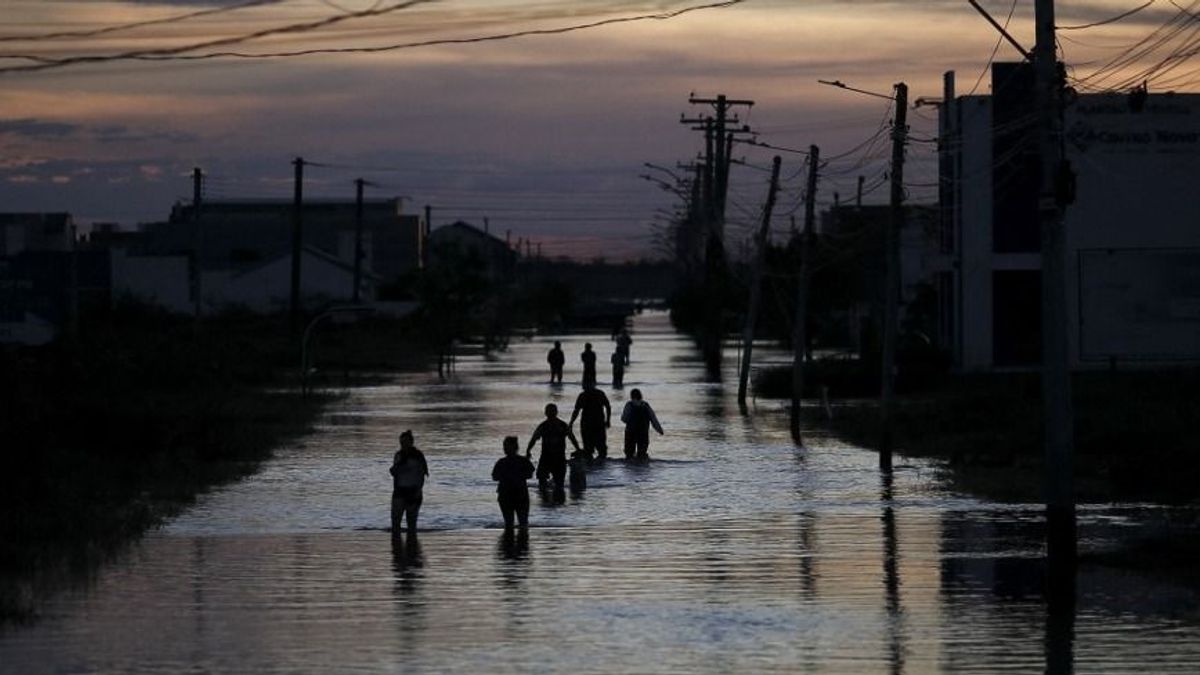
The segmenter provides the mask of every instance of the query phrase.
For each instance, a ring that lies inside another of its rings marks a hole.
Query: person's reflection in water
[[[518,530],[507,529],[501,534],[497,551],[500,558],[509,561],[520,561],[526,558],[529,546],[529,538],[528,529],[522,528]]]
[[[415,590],[416,582],[421,576],[420,569],[425,565],[417,532],[408,532],[407,535],[393,533],[392,540],[393,568],[397,591],[401,594],[407,594]]]
[[[885,605],[888,619],[890,672],[896,674],[903,673],[906,653],[903,619],[903,612],[900,602],[900,582],[898,564],[899,559],[895,517],[893,506],[893,474],[889,471],[883,471],[881,478],[882,482],[881,499],[883,506],[882,515],[884,556],[883,563],[886,594]]]
[[[529,614],[529,596],[525,587],[529,572],[529,545],[528,530],[522,529],[515,531],[506,529],[499,538],[496,550],[496,563],[497,567],[495,579],[500,591],[501,605],[508,617],[501,624],[502,638],[508,641],[514,641],[526,639],[528,634],[525,624]]]

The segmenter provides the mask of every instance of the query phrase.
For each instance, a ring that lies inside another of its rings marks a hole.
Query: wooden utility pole
[[[430,264],[430,253],[428,249],[429,245],[429,238],[432,227],[432,206],[428,204],[424,206],[424,214],[425,218],[424,223],[419,229],[418,242],[420,267],[423,269]]]
[[[356,189],[355,222],[354,263],[352,301],[357,304],[360,300],[360,292],[362,281],[362,266],[363,252],[362,247],[364,211],[364,188],[366,181],[361,178],[354,180]]]
[[[722,331],[722,299],[725,294],[723,278],[725,274],[724,227],[724,211],[727,197],[730,151],[733,133],[727,125],[737,123],[737,119],[729,115],[734,106],[753,106],[754,100],[729,99],[723,94],[713,98],[689,97],[688,102],[693,105],[711,105],[715,112],[715,117],[680,121],[687,124],[703,123],[706,139],[707,185],[711,193],[706,201],[704,292],[708,299],[705,309],[701,339],[701,345],[709,377],[720,378]]]
[[[812,268],[812,242],[815,236],[815,201],[817,188],[819,164],[819,148],[812,144],[809,151],[809,166],[805,197],[805,218],[804,231],[798,244],[799,266],[797,277],[797,292],[795,312],[793,323],[793,337],[792,391],[790,410],[790,429],[794,443],[803,446],[803,440],[800,428],[801,416],[801,404],[804,388],[804,367],[807,348],[807,307],[808,289]]]
[[[757,246],[756,257],[752,271],[749,303],[745,320],[743,336],[743,356],[740,366],[738,393],[738,402],[740,407],[745,408],[748,382],[750,371],[756,320],[760,302],[762,280],[767,250],[769,246],[769,229],[778,189],[778,182],[781,163],[781,157],[776,155],[773,160],[772,170],[768,193],[763,212],[762,221],[756,239]]]
[[[201,168],[194,166],[192,176],[193,181],[192,226],[192,256],[191,277],[194,306],[194,315],[196,319],[200,319],[202,314],[202,265],[203,233],[200,220],[203,188],[203,174]]]
[[[290,313],[291,330],[293,334],[299,334],[301,321],[301,268],[303,241],[302,205],[303,199],[303,170],[305,163],[304,158],[298,157],[293,160],[294,168],[293,224],[292,239]]]
[[[890,215],[885,232],[885,285],[883,339],[881,362],[881,381],[879,462],[881,469],[890,471],[892,467],[893,422],[895,401],[895,367],[901,278],[899,244],[904,222],[904,195],[903,178],[904,154],[906,141],[907,85],[902,82],[895,85],[895,115],[892,137],[893,144],[890,177],[891,186],[890,203]]]
[[[1042,384],[1046,470],[1047,551],[1052,580],[1061,573],[1073,574],[1076,555],[1076,526],[1072,469],[1074,437],[1066,319],[1065,261],[1066,251],[1063,220],[1064,196],[1059,189],[1059,181],[1066,173],[1062,152],[1062,99],[1063,77],[1057,59],[1053,0],[1037,0],[1035,5],[1036,41],[1033,60],[1039,121],[1040,185],[1038,208],[1042,251]]]

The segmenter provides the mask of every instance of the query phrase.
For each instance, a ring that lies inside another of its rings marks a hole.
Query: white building
[[[1075,200],[1065,209],[1067,314],[1071,364],[1076,368],[1116,362],[1167,363],[1200,359],[1200,190],[1195,189],[1200,170],[1200,94],[1152,93],[1145,97],[1123,94],[1082,94],[1069,103],[1065,112],[1065,155],[1075,174]],[[958,366],[966,371],[1035,366],[1040,360],[1041,321],[1040,314],[1041,262],[1037,213],[1038,177],[1031,73],[1028,64],[994,64],[992,95],[955,97],[950,73],[941,116],[943,244],[954,265],[938,281]]]
[[[263,313],[288,311],[291,289],[291,253],[281,253],[250,268],[216,270],[203,272],[202,285],[203,304],[206,312],[237,308]],[[316,309],[324,305],[346,301],[353,289],[354,277],[353,266],[314,247],[306,247],[302,250],[301,267],[303,271],[300,290],[304,306],[309,309]],[[375,287],[380,280],[369,274],[364,274],[363,302],[373,301]]]

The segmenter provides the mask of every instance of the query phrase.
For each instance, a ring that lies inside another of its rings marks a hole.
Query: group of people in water
[[[625,367],[630,364],[630,350],[633,340],[625,329],[614,332],[615,349],[610,358],[612,369],[612,387],[617,388],[622,388]],[[547,353],[547,362],[550,367],[550,383],[555,384],[562,384],[563,368],[566,360],[559,341],[554,341],[554,347]],[[596,371],[597,355],[592,348],[592,344],[587,342],[580,356],[583,365],[582,382],[585,386],[590,382],[593,386],[596,382]]]
[[[512,531],[514,525],[527,529],[530,503],[527,481],[536,475],[540,493],[548,500],[558,504],[564,502],[569,471],[570,490],[577,494],[586,488],[586,474],[589,467],[605,462],[608,457],[607,430],[611,427],[612,409],[607,395],[597,386],[595,369],[596,355],[589,342],[581,354],[583,391],[578,395],[569,422],[562,421],[556,404],[550,403],[544,407],[544,418],[533,431],[522,456],[517,436],[506,436],[503,441],[503,456],[493,466],[492,477],[497,484],[497,496],[506,531]],[[392,519],[393,533],[399,533],[403,524],[411,534],[415,532],[423,495],[423,483],[429,472],[424,454],[415,447],[412,431],[407,430],[400,434],[400,449],[395,453],[390,471],[393,478]],[[649,432],[652,427],[660,436],[664,433],[656,414],[639,389],[633,388],[619,418],[624,425],[624,454],[627,462],[645,464],[648,460]],[[628,365],[631,337],[622,329],[614,338],[618,346],[612,357],[614,389],[622,387],[624,368]],[[551,371],[551,383],[561,383],[564,359],[560,341],[556,341],[547,358]],[[532,450],[540,441],[541,449],[536,466],[532,460]],[[580,423],[580,442],[573,430],[577,418]],[[568,458],[567,442],[575,448]]]

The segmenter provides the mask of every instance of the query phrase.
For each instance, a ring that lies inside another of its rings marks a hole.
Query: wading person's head
[[[635,388],[630,391],[630,396],[632,400],[638,401],[642,401],[642,394],[640,389]]]
[[[585,343],[584,350],[585,351],[590,351],[592,350],[592,346],[590,342],[589,343]]]
[[[545,406],[544,411],[546,418],[553,418],[557,417],[558,411],[557,407],[554,403],[550,403]]]
[[[401,449],[407,449],[412,448],[414,444],[414,438],[411,430],[406,430],[400,434],[399,438]]]
[[[504,454],[509,456],[516,455],[519,449],[519,442],[517,436],[506,436],[503,441],[503,448]]]
[[[554,347],[557,349],[561,348],[561,342],[559,341],[555,341],[554,343]]]

